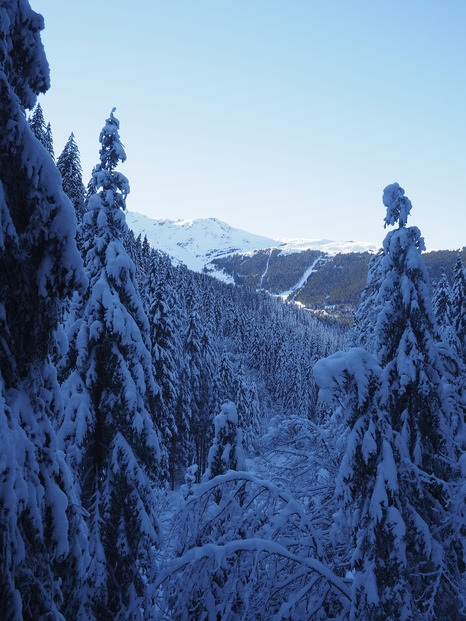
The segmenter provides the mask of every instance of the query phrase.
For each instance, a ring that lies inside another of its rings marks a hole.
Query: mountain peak
[[[215,259],[237,253],[243,254],[266,249],[278,249],[284,254],[314,250],[319,250],[326,254],[332,254],[354,252],[376,251],[380,247],[376,244],[361,242],[338,242],[330,240],[306,239],[274,239],[254,234],[234,227],[214,217],[198,219],[153,219],[137,212],[127,211],[126,216],[128,225],[136,235],[146,236],[151,246],[171,256],[175,263],[182,263],[192,270],[201,272]]]

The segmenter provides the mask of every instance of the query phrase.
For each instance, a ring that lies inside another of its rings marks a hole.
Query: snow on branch
[[[411,201],[404,195],[405,193],[404,189],[396,182],[385,187],[383,194],[383,203],[387,208],[387,213],[384,219],[386,228],[387,225],[393,225],[399,222],[400,229],[406,225],[408,216],[412,208]]]
[[[159,604],[162,611],[175,619],[185,611],[194,612],[204,609],[211,618],[226,618],[238,611],[242,618],[281,618],[285,611],[294,618],[308,618],[311,611],[316,614],[315,619],[327,617],[318,616],[324,614],[326,600],[332,596],[338,600],[341,610],[339,618],[344,620],[348,614],[350,599],[350,589],[348,581],[337,576],[317,559],[304,557],[292,552],[279,542],[257,538],[233,540],[223,545],[210,543],[191,549],[182,557],[174,560],[160,576],[154,586],[154,592],[162,592],[167,596]]]
[[[210,618],[229,618],[236,613],[241,618],[273,618],[282,610],[287,610],[295,618],[309,618],[309,611],[318,609],[320,615],[312,618],[325,619],[328,611],[338,609],[344,619],[349,604],[350,590],[347,581],[335,575],[329,568],[316,532],[305,511],[291,496],[270,482],[261,480],[247,472],[230,471],[198,486],[181,511],[173,531],[180,534],[175,551],[177,557],[168,563],[153,588],[158,595],[160,609],[171,618],[176,618],[183,610],[196,617],[203,612]]]

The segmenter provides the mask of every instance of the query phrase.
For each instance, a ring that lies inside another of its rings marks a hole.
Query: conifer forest
[[[51,127],[36,99],[49,88],[49,67],[41,40],[43,18],[31,10],[28,0],[0,0],[0,617],[1,621],[78,620],[304,620],[452,621],[466,619],[466,272],[458,256],[453,280],[444,275],[432,286],[423,260],[424,240],[414,222],[416,211],[398,182],[386,186],[380,208],[381,238],[389,226],[381,250],[372,256],[367,282],[352,325],[317,317],[302,307],[247,286],[227,284],[178,264],[129,230],[124,216],[130,184],[118,167],[126,159],[116,110],[104,111],[92,177],[83,184],[79,148],[72,132],[61,154],[55,154]]]

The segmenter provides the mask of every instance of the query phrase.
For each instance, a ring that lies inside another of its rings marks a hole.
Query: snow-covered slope
[[[375,251],[379,248],[377,244],[361,242],[339,242],[328,240],[302,239],[289,239],[277,240],[253,234],[233,227],[215,218],[187,220],[152,219],[139,213],[128,211],[126,217],[128,225],[136,235],[146,236],[151,246],[168,254],[175,262],[184,264],[189,268],[196,271],[203,271],[210,263],[213,259],[236,253],[245,253],[268,248],[280,248],[283,254],[302,252],[308,249],[321,251],[331,255],[339,253]]]
[[[282,249],[282,254],[296,252],[301,252],[307,250],[319,250],[326,254],[333,255],[340,253],[367,252],[376,252],[382,245],[369,242],[341,241],[337,241],[317,239],[279,239],[279,242],[283,244]]]
[[[265,248],[278,247],[282,245],[279,241],[249,233],[232,227],[225,223],[215,218],[176,221],[165,219],[156,220],[135,212],[127,211],[126,218],[128,225],[136,235],[146,236],[151,246],[168,254],[177,262],[185,264],[189,269],[200,271],[215,258],[234,253],[242,253]]]

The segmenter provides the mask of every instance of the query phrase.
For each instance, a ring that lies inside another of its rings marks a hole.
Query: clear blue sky
[[[382,192],[385,185],[398,181],[414,205],[409,224],[420,226],[428,248],[458,248],[466,244],[465,180],[466,176],[466,1],[462,0],[139,0],[30,0],[33,9],[44,15],[46,26],[42,37],[51,68],[52,89],[40,99],[47,121],[51,122],[57,156],[73,130],[81,152],[85,185],[98,158],[100,128],[114,105],[121,123],[120,133],[129,159],[120,169],[132,184],[127,207],[155,218],[193,218],[214,216],[242,229],[273,237],[298,237],[379,242],[384,238]]]

